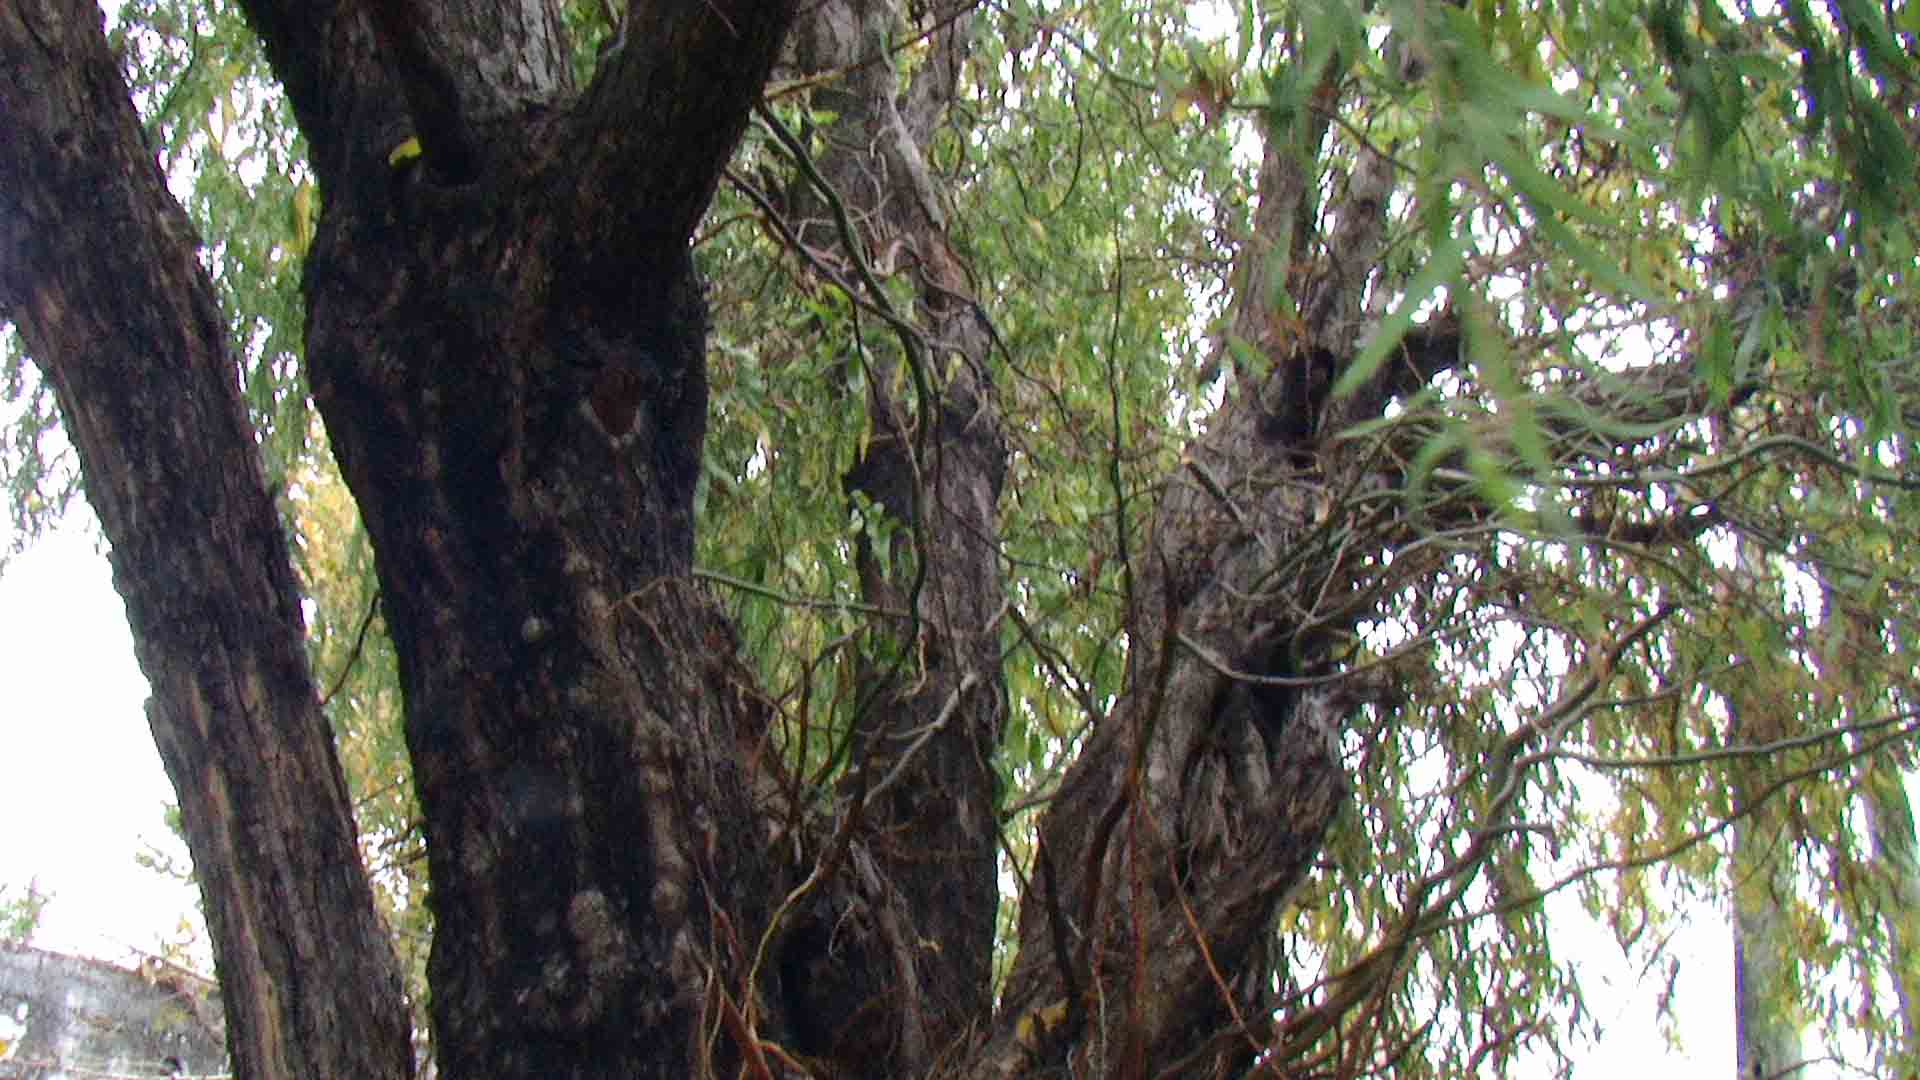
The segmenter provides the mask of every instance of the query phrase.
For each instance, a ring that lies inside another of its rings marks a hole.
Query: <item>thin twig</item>
[[[322,709],[326,708],[343,687],[347,679],[360,658],[372,623],[378,611],[382,593],[377,588],[369,601],[367,611],[360,624],[355,641],[346,662],[337,675],[331,687],[320,699],[319,704]]]

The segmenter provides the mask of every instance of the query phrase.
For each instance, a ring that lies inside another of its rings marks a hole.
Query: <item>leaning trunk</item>
[[[1129,687],[1112,714],[1099,723],[1042,821],[1031,890],[1020,914],[1018,955],[1003,996],[1001,1025],[979,1075],[1008,1076],[1034,1060],[1087,1076],[1238,1076],[1263,1052],[1283,1060],[1323,1034],[1322,1017],[1345,1009],[1307,1010],[1291,1001],[1295,1024],[1279,1027],[1273,921],[1283,901],[1308,875],[1349,789],[1339,746],[1352,712],[1376,691],[1338,677],[1337,644],[1393,585],[1379,570],[1365,585],[1352,575],[1368,556],[1339,549],[1336,539],[1347,526],[1384,548],[1410,535],[1390,523],[1328,521],[1315,492],[1353,483],[1359,464],[1319,452],[1347,410],[1363,410],[1420,383],[1455,356],[1456,332],[1438,322],[1345,400],[1331,398],[1332,379],[1351,356],[1362,290],[1376,258],[1393,171],[1379,158],[1362,162],[1337,229],[1324,240],[1330,266],[1290,282],[1294,295],[1318,294],[1305,326],[1288,322],[1268,303],[1270,274],[1288,272],[1271,253],[1306,249],[1313,212],[1306,162],[1285,145],[1268,146],[1252,235],[1238,257],[1235,337],[1257,349],[1263,369],[1240,371],[1227,400],[1161,488],[1149,536],[1128,558]]]
[[[153,688],[148,713],[163,762],[177,793],[214,944],[235,1071],[246,1077],[400,1077],[412,1074],[410,1035],[395,962],[359,859],[347,791],[306,663],[297,583],[239,390],[225,322],[197,256],[197,239],[149,153],[93,5],[43,0],[0,8],[0,227],[0,306],[12,316],[55,393],[105,535],[143,670]]]

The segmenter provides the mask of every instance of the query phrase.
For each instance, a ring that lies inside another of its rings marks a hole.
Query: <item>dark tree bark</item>
[[[197,254],[198,241],[148,150],[94,5],[58,0],[30,0],[0,8],[0,304],[52,385],[105,535],[141,664],[151,684],[150,722],[190,840],[222,980],[234,1068],[243,1077],[411,1076],[413,1055],[397,969],[358,856],[346,787],[308,670],[296,579],[241,400],[225,322]]]
[[[395,169],[381,146],[358,137],[320,177],[330,205],[308,264],[310,380],[348,483],[365,509],[407,705],[407,739],[425,819],[436,929],[430,972],[438,1060],[450,1076],[688,1076],[708,1066],[717,1023],[748,1005],[738,986],[774,888],[739,748],[757,745],[763,721],[726,629],[690,582],[693,497],[706,418],[704,305],[686,245],[781,41],[790,9],[777,4],[659,4],[634,13],[627,42],[580,95],[572,94],[557,6],[529,4],[505,30],[496,4],[382,6],[374,29],[405,92],[424,155]],[[268,41],[281,68],[312,63],[298,35]],[[294,104],[303,115],[332,114],[343,91],[327,87]],[[261,4],[263,28],[281,14]]]

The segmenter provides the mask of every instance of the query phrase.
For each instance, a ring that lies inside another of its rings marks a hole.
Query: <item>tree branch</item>
[[[572,92],[572,76],[559,6],[550,0],[516,3],[478,2],[442,3],[429,0],[369,0],[368,12],[407,98],[427,164],[443,179],[460,184],[476,178],[489,156],[512,150],[506,129],[529,107],[551,104]]]
[[[600,218],[606,215],[603,192],[623,193],[602,232],[627,244],[643,237],[682,245],[706,208],[725,163],[732,154],[798,8],[797,0],[637,0],[629,12],[623,45],[606,56],[585,93],[560,150],[563,167],[577,177],[584,202],[573,210]]]
[[[394,144],[407,136],[409,125],[401,88],[379,55],[372,31],[358,4],[337,0],[239,0],[293,108],[295,117],[311,148],[311,158],[324,189],[342,185],[350,173],[385,167],[385,157]]]

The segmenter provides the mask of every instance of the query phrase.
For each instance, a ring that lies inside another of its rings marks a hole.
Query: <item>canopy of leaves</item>
[[[1223,398],[1249,385],[1272,354],[1230,331],[1236,304],[1298,319],[1328,275],[1360,274],[1364,336],[1327,412],[1430,319],[1459,319],[1465,358],[1416,392],[1322,435],[1348,476],[1396,479],[1327,489],[1319,558],[1365,557],[1369,587],[1310,610],[1340,631],[1342,667],[1385,673],[1396,692],[1343,737],[1353,806],[1282,919],[1288,994],[1315,1004],[1364,981],[1354,1023],[1318,1043],[1324,1069],[1352,1072],[1393,1059],[1399,1075],[1475,1075],[1539,1053],[1573,1053],[1594,1030],[1570,956],[1555,951],[1544,896],[1570,889],[1637,960],[1657,961],[1675,904],[1728,894],[1731,820],[1761,802],[1778,808],[1772,854],[1790,866],[1795,1007],[1842,1055],[1870,1072],[1913,1067],[1914,914],[1897,902],[1913,848],[1904,788],[1915,733],[1916,468],[1916,42],[1920,15],[1903,3],[1523,2],[1191,5],[1160,0],[992,0],[983,6],[962,99],[934,151],[951,229],[995,336],[999,404],[1013,452],[1001,510],[1010,722],[1001,754],[1009,893],[1026,880],[1032,812],[1122,690],[1134,566],[1160,485]],[[841,491],[869,430],[858,388],[899,371],[894,333],[872,305],[829,287],[770,220],[796,175],[813,133],[831,121],[803,84],[773,85],[696,244],[715,318],[699,563],[730,609],[783,723],[777,736],[812,799],[831,791],[864,699],[848,645],[874,613],[860,604],[854,538],[887,547],[886,522]],[[313,652],[357,797],[364,846],[417,979],[425,961],[425,876],[369,552],[302,389],[297,273],[320,206],[292,125],[242,21],[227,3],[138,0],[119,9],[114,32],[154,144],[201,231],[308,588]],[[3,459],[18,521],[37,527],[68,491],[49,408],[16,359],[7,386],[17,411]],[[1384,259],[1369,267],[1329,266],[1361,172],[1375,159],[1393,166]],[[1270,153],[1304,168],[1309,190],[1261,275],[1247,269],[1259,168]],[[898,62],[910,70],[923,40],[902,25]],[[581,27],[602,28],[600,4],[577,4]],[[1383,548],[1387,519],[1418,528]]]

